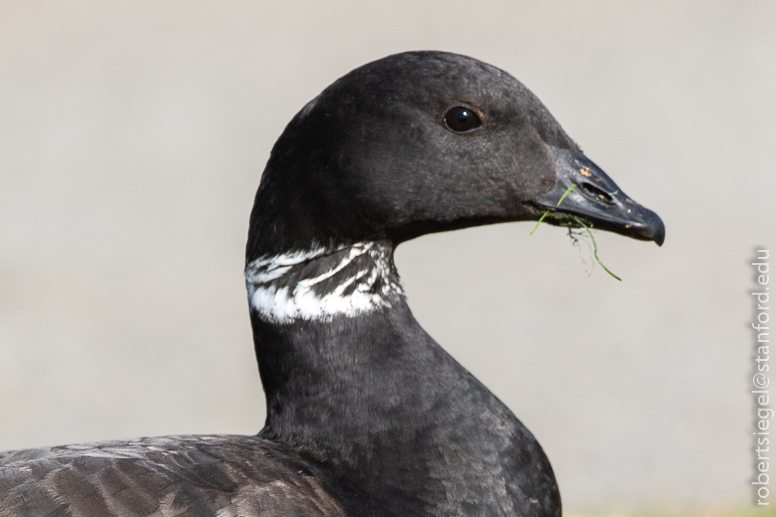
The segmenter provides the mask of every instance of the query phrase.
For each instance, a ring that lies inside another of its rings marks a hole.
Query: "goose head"
[[[429,51],[396,54],[357,68],[330,85],[292,119],[273,148],[255,200],[247,250],[248,261],[264,256],[315,248],[339,248],[359,242],[387,241],[395,245],[424,234],[500,222],[536,220],[549,210],[548,224],[569,225],[574,217],[588,226],[662,244],[665,230],[659,216],[630,199],[600,168],[587,158],[540,101],[525,86],[505,71],[467,56]]]

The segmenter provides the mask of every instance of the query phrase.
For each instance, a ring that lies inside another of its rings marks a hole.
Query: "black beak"
[[[590,227],[617,233],[640,240],[651,240],[662,246],[665,236],[665,227],[659,216],[650,210],[638,204],[623,193],[615,183],[599,167],[580,152],[559,149],[550,147],[557,171],[557,181],[550,191],[531,200],[540,209],[550,212],[544,220],[551,224],[564,226],[575,225],[569,215],[575,216]],[[569,191],[572,184],[577,186]]]

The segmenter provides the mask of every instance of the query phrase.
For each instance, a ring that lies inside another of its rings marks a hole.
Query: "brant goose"
[[[392,257],[399,243],[429,233],[500,222],[537,220],[548,210],[547,223],[564,226],[586,225],[662,244],[665,230],[659,216],[630,200],[604,172],[582,153],[538,99],[509,73],[469,57],[441,52],[409,52],[374,61],[343,76],[311,101],[291,120],[271,152],[251,213],[245,273],[256,354],[267,401],[266,425],[257,436],[174,436],[13,451],[0,454],[0,516],[454,516],[561,516],[561,502],[553,471],[538,442],[505,405],[428,336],[410,313]]]

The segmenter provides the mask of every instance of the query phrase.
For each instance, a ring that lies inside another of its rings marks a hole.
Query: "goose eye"
[[[444,120],[447,127],[455,132],[467,132],[477,128],[482,125],[480,120],[476,113],[471,109],[463,106],[459,106],[451,109],[446,113]]]

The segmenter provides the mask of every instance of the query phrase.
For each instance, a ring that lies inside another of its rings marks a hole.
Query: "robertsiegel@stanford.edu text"
[[[770,441],[769,428],[770,420],[774,415],[774,410],[770,408],[769,395],[769,295],[769,250],[757,250],[756,261],[751,264],[756,268],[757,292],[753,292],[755,311],[752,326],[754,330],[755,348],[753,357],[755,362],[754,367],[755,372],[752,381],[754,389],[756,415],[755,422],[755,444],[754,455],[755,461],[754,486],[757,505],[769,505],[769,473]]]

